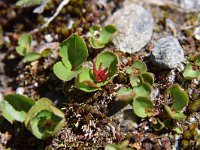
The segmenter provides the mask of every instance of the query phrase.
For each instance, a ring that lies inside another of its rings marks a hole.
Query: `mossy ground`
[[[155,109],[160,112],[164,110],[162,104],[167,103],[162,95],[164,92],[173,82],[178,83],[184,88],[189,95],[190,99],[190,103],[185,112],[187,119],[178,123],[183,129],[184,133],[179,136],[170,130],[154,131],[148,119],[137,120],[138,127],[133,131],[124,133],[112,125],[112,120],[109,116],[109,109],[114,106],[112,104],[115,100],[116,87],[120,84],[128,84],[128,79],[121,74],[116,77],[113,82],[105,86],[101,91],[90,93],[85,93],[74,88],[74,81],[64,83],[57,78],[53,73],[52,68],[53,64],[59,59],[58,54],[58,49],[55,48],[53,53],[49,58],[40,60],[29,64],[23,64],[20,62],[22,58],[15,52],[18,37],[21,33],[28,32],[35,28],[40,26],[43,22],[43,17],[50,17],[56,9],[61,0],[55,0],[49,3],[45,11],[42,15],[32,14],[33,8],[19,8],[14,5],[16,1],[14,0],[9,1],[5,0],[0,2],[0,23],[3,27],[4,39],[8,39],[0,47],[0,92],[4,95],[15,92],[18,87],[22,87],[25,94],[33,98],[38,99],[45,96],[53,100],[56,105],[65,113],[66,119],[65,127],[54,137],[45,141],[37,140],[22,124],[16,123],[12,125],[2,119],[0,126],[0,148],[7,147],[14,149],[103,149],[106,144],[114,142],[117,143],[127,138],[130,139],[129,147],[134,147],[138,149],[170,149],[178,140],[178,145],[184,149],[195,149],[196,145],[196,140],[193,135],[194,129],[200,127],[199,116],[200,108],[194,106],[194,102],[200,105],[197,101],[200,97],[200,85],[184,79],[179,71],[174,71],[175,74],[174,81],[170,80],[172,75],[170,70],[163,70],[153,65],[150,61],[149,57],[152,47],[152,43],[148,44],[143,51],[135,54],[133,56],[116,52],[119,56],[121,60],[121,68],[127,65],[126,61],[129,63],[136,59],[144,60],[148,67],[148,71],[155,74],[155,82],[154,89],[159,89],[159,94],[154,101]],[[75,32],[85,37],[88,46],[90,55],[89,60],[92,60],[100,51],[93,50],[88,43],[86,35],[90,27],[94,24],[99,24],[106,20],[107,16],[121,7],[123,0],[117,0],[109,1],[106,7],[94,0],[89,0],[85,1],[79,0],[71,0],[71,2],[63,9],[58,17],[47,28],[32,35],[35,42],[39,45],[45,42],[44,38],[46,34],[50,34],[54,38],[53,42],[61,42],[70,35]],[[154,34],[152,38],[154,40],[158,39],[166,35],[175,34],[179,40],[184,50],[186,59],[189,54],[195,54],[200,52],[200,41],[195,39],[193,35],[194,28],[183,28],[183,26],[196,26],[200,22],[198,13],[183,13],[169,7],[164,7],[153,6],[149,7],[152,11],[155,21]],[[166,19],[170,19],[177,25],[176,29],[166,24]],[[69,20],[74,20],[71,30],[67,28]],[[114,46],[111,43],[108,48],[114,50]],[[193,132],[188,135],[188,131]]]

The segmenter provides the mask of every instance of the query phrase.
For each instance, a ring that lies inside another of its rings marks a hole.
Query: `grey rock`
[[[177,68],[180,63],[184,61],[184,52],[178,41],[175,37],[171,36],[170,36],[163,38],[157,41],[159,42],[155,45],[155,46],[152,51],[152,56],[151,58],[153,63],[160,66],[161,68],[168,69],[168,68],[170,69]]]
[[[110,117],[112,121],[111,124],[116,128],[123,132],[127,132],[135,130],[138,126],[137,122],[137,118],[133,111],[133,110],[132,106],[128,105],[126,105],[126,106]]]
[[[180,7],[181,7],[187,11],[191,12],[195,12],[200,11],[200,0],[179,0]]]
[[[175,4],[179,7],[182,8],[184,12],[196,12],[200,11],[200,0],[157,0],[157,1],[165,3],[173,2]]]
[[[107,20],[106,24],[115,24],[118,32],[114,35],[113,40],[112,40],[117,49],[123,52],[126,52],[132,54],[136,52],[141,50],[149,41],[151,38],[153,32],[153,28],[154,22],[151,12],[145,9],[141,6],[131,3],[125,3],[123,8],[122,8],[117,11],[111,16]]]

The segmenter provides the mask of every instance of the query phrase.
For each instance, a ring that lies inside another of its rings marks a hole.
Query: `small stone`
[[[134,113],[133,110],[132,106],[128,105],[126,105],[126,106],[112,116],[111,117],[112,122],[111,125],[112,123],[115,127],[119,126],[117,127],[121,130],[120,131],[126,132],[136,130],[134,129],[138,127],[137,120],[137,118]]]
[[[199,27],[195,28],[194,33],[195,40],[196,39],[200,41],[200,25]]]
[[[52,34],[48,34],[44,36],[44,37],[47,42],[52,42],[53,40],[52,36],[50,35]]]
[[[168,37],[160,39],[153,49],[152,52],[152,56],[151,58],[153,63],[160,66],[161,68],[168,69],[168,68],[170,69],[177,68],[180,63],[184,61],[184,52],[178,41],[175,37],[171,36],[168,36]]]
[[[18,87],[16,90],[17,95],[18,94],[22,94],[23,96],[24,92],[24,88],[22,87]]]
[[[134,4],[130,2],[131,3],[125,3],[123,8],[122,8],[117,11],[111,16],[107,20],[106,24],[112,24],[116,25],[117,29],[117,33],[114,36],[112,41],[118,50],[132,54],[136,52],[141,50],[149,41],[151,38],[153,32],[153,28],[154,22],[152,15],[149,11],[145,9],[141,6]]]
[[[196,12],[200,11],[200,0],[180,0],[179,2],[181,7],[187,11],[190,12]]]
[[[74,20],[73,19],[69,19],[67,26],[68,29],[72,29],[74,22]]]

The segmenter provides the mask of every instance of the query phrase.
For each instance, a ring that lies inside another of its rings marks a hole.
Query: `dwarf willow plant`
[[[56,76],[60,79],[64,81],[68,81],[77,76],[82,70],[82,65],[86,60],[88,56],[88,50],[84,41],[81,37],[76,34],[72,34],[70,37],[61,43],[61,48],[59,52],[60,58],[61,56],[61,61],[58,62],[54,65],[53,70]]]
[[[184,108],[188,105],[189,101],[189,98],[187,94],[178,84],[175,84],[173,85],[167,89],[166,94],[170,96],[173,100],[173,102],[171,106],[165,105],[164,106],[166,112],[168,116],[168,118],[164,119],[163,123],[158,117],[154,122],[153,121],[155,131],[156,130],[160,130],[164,128],[168,129],[172,129],[174,131],[178,133],[182,133],[182,128],[177,125],[177,120],[182,120],[186,118],[186,117],[183,113]]]
[[[92,47],[92,48],[96,49],[100,49],[105,47],[107,43],[108,44],[110,42],[113,36],[113,35],[117,30],[115,26],[113,25],[107,25],[101,29],[101,27],[100,27],[96,25],[90,28],[91,37],[89,39],[90,44]]]
[[[144,118],[153,114],[153,104],[150,98],[150,95],[152,91],[152,86],[154,82],[154,77],[152,73],[148,72],[147,73],[147,68],[146,64],[141,61],[137,60],[133,62],[132,66],[129,66],[125,68],[125,72],[128,74],[130,83],[132,87],[121,87],[117,93],[117,98],[118,100],[130,103],[131,102],[133,106],[133,109],[136,115],[142,118]]]
[[[1,101],[1,105],[2,115],[11,123],[15,123],[13,122],[18,121],[25,124],[25,127],[30,130],[33,134],[35,136],[39,139],[45,139],[51,136],[54,136],[62,127],[64,123],[65,119],[64,114],[57,108],[56,108],[50,100],[46,98],[43,98],[37,101],[34,100],[25,96],[17,94],[9,94],[11,95],[4,96],[2,103]]]
[[[118,73],[118,68],[119,60],[117,54],[116,56],[113,52],[107,51],[105,51],[101,53],[96,57],[96,60],[93,65],[93,71],[92,69],[84,68],[82,72],[76,77],[75,82],[75,87],[79,89],[86,92],[92,92],[98,90],[103,86],[107,84],[108,84],[109,80],[112,80],[114,76]]]
[[[61,61],[58,62],[54,65],[53,70],[56,76],[60,79],[64,81],[68,81],[74,78],[75,76],[75,87],[83,91],[88,92],[92,92],[98,90],[103,86],[105,85],[117,74],[118,70],[118,65],[119,61],[118,56],[114,54],[115,53],[109,51],[105,51],[101,53],[97,56],[94,64],[93,65],[93,69],[85,68],[87,67],[82,67],[82,65],[86,60],[88,56],[88,50],[84,41],[81,37],[76,34],[73,34],[67,39],[61,43],[61,48],[59,52],[59,54],[61,57]]]
[[[35,52],[30,48],[32,40],[32,39],[31,35],[27,34],[22,34],[19,38],[18,42],[18,46],[16,48],[16,52],[20,55],[24,57],[22,61],[25,63],[27,62],[31,62],[39,59],[43,57],[48,57],[51,51],[51,49],[50,48],[44,49],[41,53],[37,52]]]
[[[197,55],[194,60],[194,62],[189,62],[188,65],[187,63],[183,72],[183,77],[188,80],[198,79],[200,76],[200,55]]]

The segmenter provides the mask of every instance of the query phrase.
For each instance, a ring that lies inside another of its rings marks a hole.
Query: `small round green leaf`
[[[32,62],[37,60],[41,58],[41,55],[39,53],[33,52],[32,53],[28,53],[23,59],[24,64],[25,63],[28,62]]]
[[[63,63],[63,62],[60,61],[56,63],[53,67],[53,71],[58,78],[64,81],[68,81],[77,76],[78,74],[81,70],[82,69],[80,69],[76,71],[71,71],[70,66],[66,67]]]
[[[51,49],[49,48],[44,49],[41,53],[41,57],[48,57],[50,55],[51,51]]]
[[[140,83],[138,86],[137,86],[133,88],[134,93],[135,91],[136,96],[149,96],[151,94],[152,90],[152,88],[150,84],[145,82]]]
[[[151,85],[155,84],[154,83],[154,75],[152,73],[146,72],[142,74],[141,75],[141,76],[143,80],[143,82],[146,82],[150,84]]]
[[[152,102],[148,97],[138,96],[139,97],[135,97],[133,103],[133,109],[136,115],[142,118],[144,118],[148,116],[148,114],[151,114],[148,112],[151,112],[152,114],[153,110],[153,104]]]
[[[45,139],[51,136],[53,136],[59,131],[60,131],[63,126],[65,119],[65,117],[62,111],[53,106],[52,102],[48,99],[47,98],[43,98],[39,100],[38,100],[35,105],[31,108],[27,114],[25,121],[25,126],[39,139]]]
[[[16,121],[23,122],[25,119],[26,115],[29,110],[35,103],[35,101],[34,100],[22,95],[16,94],[9,94],[11,95],[4,96],[3,100],[1,104],[2,115],[11,123],[16,120]]]
[[[81,37],[76,34],[72,34],[69,38],[62,42],[60,52],[59,51],[61,58],[62,56],[62,61],[65,61],[62,63],[66,64],[70,63],[72,68],[71,67],[72,71],[78,70],[76,69],[80,68],[84,61],[86,61],[86,60],[88,56],[88,50],[84,41]]]
[[[117,146],[114,144],[108,144],[107,146],[106,144],[105,150],[118,150]]]
[[[101,43],[102,42],[98,40],[100,39],[96,39],[95,37],[90,37],[89,40],[90,44],[92,47],[92,48],[96,49],[100,49],[105,47],[105,44]]]
[[[141,81],[139,76],[134,74],[131,74],[129,77],[130,83],[132,87],[135,87],[139,85]]]
[[[131,88],[121,87],[117,93],[116,99],[121,100],[119,101],[129,102],[133,100],[133,98],[135,95],[132,89]]]
[[[90,32],[94,37],[94,35],[96,31],[100,31],[100,26],[95,25],[90,28]]]
[[[129,66],[128,66],[124,68],[125,72],[130,75],[131,74],[133,74],[134,73],[132,68]]]
[[[117,31],[116,27],[113,25],[106,25],[102,30],[100,34],[99,41],[100,39],[101,43],[105,44],[109,43],[112,38],[113,34]]]
[[[27,7],[39,5],[45,0],[17,0],[19,1],[15,4],[18,6],[25,7]]]
[[[26,48],[19,46],[17,46],[16,49],[16,51],[19,55],[24,56],[28,53],[27,52]]]
[[[194,70],[192,64],[187,64],[183,72],[183,76],[185,79],[192,80],[198,78],[200,75],[200,71],[198,70]]]
[[[18,45],[27,49],[28,50],[31,44],[32,40],[32,39],[31,35],[27,34],[23,34],[19,37],[18,44]]]
[[[90,44],[93,48],[97,49],[104,48],[106,44],[110,42],[113,36],[113,35],[116,31],[117,30],[115,26],[113,25],[108,25],[106,26],[100,31],[99,36],[100,37],[96,37],[96,35],[94,35],[95,31],[99,31],[101,29],[97,26],[93,26],[90,30],[90,31],[92,35],[89,39]]]
[[[135,60],[132,65],[131,68],[132,66],[133,71],[137,74],[141,74],[147,72],[147,68],[146,64],[139,60]]]
[[[173,85],[169,88],[167,89],[167,93],[171,95],[173,98],[174,99],[172,107],[176,112],[181,112],[184,108],[185,107],[188,105],[189,99],[189,98],[187,94],[178,84],[175,84]]]

